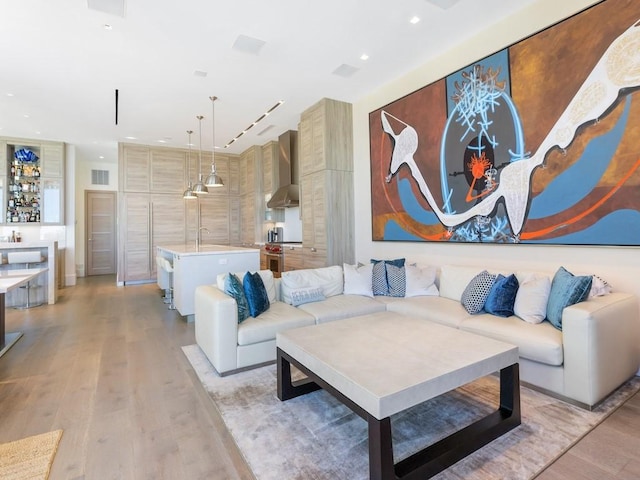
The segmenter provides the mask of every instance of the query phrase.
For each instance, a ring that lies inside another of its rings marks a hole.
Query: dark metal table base
[[[519,425],[521,421],[519,377],[519,367],[517,363],[500,370],[500,405],[496,411],[399,462],[394,465],[390,417],[378,420],[286,353],[277,347],[277,395],[281,402],[323,388],[368,422],[370,480],[378,480],[407,479],[406,480],[430,478]],[[307,375],[306,379],[294,382],[291,378],[291,364]]]

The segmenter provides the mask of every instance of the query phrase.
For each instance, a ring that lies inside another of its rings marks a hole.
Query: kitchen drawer
[[[304,260],[303,251],[301,247],[286,247],[283,249],[284,257],[284,271],[296,270],[304,268]]]
[[[314,268],[319,268],[327,266],[327,253],[325,249],[318,249],[310,247],[303,247],[304,267],[305,269]]]

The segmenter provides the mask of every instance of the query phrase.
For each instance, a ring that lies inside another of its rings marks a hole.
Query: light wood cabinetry
[[[329,99],[324,99],[303,112],[299,126],[301,179],[300,184],[304,267],[309,268],[355,262],[354,234],[352,117],[350,104]]]
[[[122,221],[121,232],[122,272],[119,269],[120,281],[129,282],[144,281],[153,278],[156,273],[155,251],[158,245],[180,244],[185,242],[185,206],[181,195],[164,194],[124,193],[121,208],[121,215]]]
[[[257,146],[253,146],[244,151],[240,156],[240,184],[241,200],[240,204],[241,220],[241,245],[252,245],[260,239],[261,221],[259,222],[260,215],[261,199],[262,171],[260,165],[262,154],[261,148]]]
[[[289,247],[285,246],[283,249],[284,267],[284,271],[288,271],[301,269],[305,268],[304,265],[304,260],[303,249],[300,247]]]
[[[184,152],[178,150],[168,149],[151,149],[149,163],[149,182],[148,189],[150,192],[183,194],[185,187],[186,165],[185,163],[186,157]]]
[[[149,192],[150,176],[149,168],[150,164],[150,148],[145,146],[126,145],[120,144],[119,147],[120,173],[119,184],[123,191],[132,192],[132,191],[145,192]]]

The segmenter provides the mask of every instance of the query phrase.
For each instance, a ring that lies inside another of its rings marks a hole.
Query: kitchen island
[[[218,245],[201,245],[197,247],[193,244],[157,246],[157,255],[167,258],[173,266],[173,294],[175,307],[181,315],[186,317],[187,321],[192,321],[195,312],[194,301],[195,288],[200,285],[215,284],[217,275],[221,273],[233,272],[256,271],[260,269],[260,249],[252,248]],[[158,271],[158,275],[169,275],[163,271]]]

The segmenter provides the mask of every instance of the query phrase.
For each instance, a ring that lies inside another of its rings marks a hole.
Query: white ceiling
[[[187,147],[187,130],[194,130],[193,142],[198,148],[198,114],[206,116],[202,123],[202,149],[212,149],[211,94],[220,98],[215,104],[215,145],[221,148],[281,99],[284,103],[225,151],[238,154],[252,145],[262,145],[289,129],[296,129],[300,113],[322,97],[352,102],[421,65],[431,57],[537,0],[325,0],[321,1],[291,0],[16,0],[3,2],[0,20],[0,135],[63,141],[76,145],[78,157],[97,160],[100,154],[108,161],[117,160],[117,142]],[[265,42],[257,53],[248,53],[232,48],[240,35]],[[124,11],[123,17],[88,8],[90,6]],[[115,125],[115,89],[119,91],[118,125]],[[332,73],[337,69],[356,72],[346,77]],[[421,19],[414,25],[408,21],[415,15]],[[370,57],[367,61],[359,59],[364,52]]]

